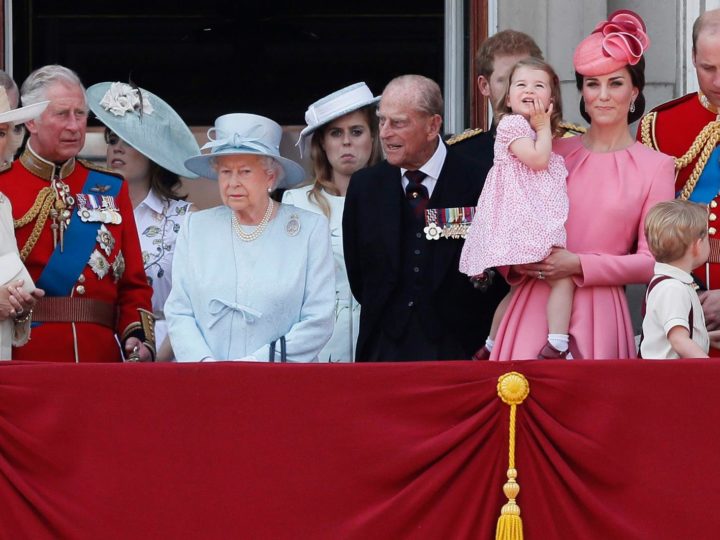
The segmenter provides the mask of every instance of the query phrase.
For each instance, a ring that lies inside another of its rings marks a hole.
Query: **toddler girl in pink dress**
[[[554,246],[565,248],[566,241],[565,223],[568,213],[568,200],[566,186],[567,171],[562,158],[552,152],[552,140],[562,116],[559,79],[550,65],[539,59],[529,58],[517,63],[511,71],[507,90],[495,108],[499,120],[494,147],[494,163],[488,175],[461,255],[460,270],[476,279],[491,267],[540,262],[547,257]],[[569,358],[569,325],[574,292],[574,282],[569,278],[546,280],[551,289],[547,306],[548,341],[539,353],[538,358]],[[485,359],[489,357],[497,330],[513,293],[512,289],[496,309],[489,337],[484,347],[476,353],[474,359]],[[537,278],[545,279],[540,271]]]

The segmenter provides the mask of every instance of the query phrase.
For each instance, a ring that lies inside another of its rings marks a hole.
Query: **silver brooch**
[[[301,228],[299,218],[297,214],[292,214],[289,219],[286,225],[286,231],[288,235],[292,237],[296,236],[299,232]]]

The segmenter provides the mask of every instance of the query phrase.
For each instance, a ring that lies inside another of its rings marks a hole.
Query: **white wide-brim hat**
[[[47,100],[14,109],[11,108],[5,87],[0,86],[0,124],[20,124],[36,118],[42,114],[50,102]]]
[[[279,147],[282,135],[282,127],[272,120],[262,116],[246,113],[230,113],[217,118],[214,127],[208,130],[208,142],[201,149],[211,149],[210,153],[197,155],[185,161],[185,166],[192,171],[200,176],[212,179],[217,179],[217,172],[213,167],[213,161],[216,157],[238,155],[254,155],[270,157],[276,160],[282,168],[284,173],[282,178],[277,179],[275,188],[286,188],[294,186],[302,182],[305,177],[305,171],[300,165],[293,161],[280,155]]]
[[[119,82],[103,82],[94,85],[87,89],[87,99],[90,108],[100,121],[128,144],[158,165],[183,177],[194,178],[197,176],[185,167],[184,163],[187,158],[200,152],[200,148],[191,131],[174,109],[160,98],[149,91]]]
[[[336,119],[369,105],[377,103],[381,96],[374,97],[365,82],[359,82],[348,86],[320,99],[309,106],[305,114],[305,120],[307,125],[301,132],[297,143],[302,151],[304,144],[304,140],[319,128]]]

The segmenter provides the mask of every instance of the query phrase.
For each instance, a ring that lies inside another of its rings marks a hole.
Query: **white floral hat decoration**
[[[208,136],[209,142],[202,147],[203,150],[210,149],[210,154],[200,154],[185,161],[185,166],[200,176],[212,179],[217,179],[217,173],[213,167],[213,162],[216,157],[227,155],[254,155],[270,157],[277,161],[283,170],[282,178],[277,179],[275,188],[287,188],[298,184],[305,179],[305,171],[300,165],[293,161],[280,155],[279,147],[282,135],[282,130],[281,126],[269,118],[249,113],[230,113],[217,118],[214,126],[208,130]]]
[[[184,163],[187,158],[198,153],[200,149],[192,133],[179,115],[164,101],[149,91],[120,82],[102,82],[94,85],[87,89],[87,97],[90,108],[100,121],[128,144],[158,165],[183,177],[196,178],[196,175],[185,167]]]
[[[331,93],[310,105],[306,111],[305,118],[307,125],[301,132],[296,145],[300,147],[301,155],[306,144],[306,139],[319,128],[340,117],[369,105],[375,104],[380,100],[380,96],[374,97],[365,82],[359,82]]]

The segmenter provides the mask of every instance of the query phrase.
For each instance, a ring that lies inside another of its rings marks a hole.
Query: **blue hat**
[[[185,159],[200,152],[198,144],[190,130],[173,108],[157,96],[146,90],[118,82],[103,82],[94,85],[87,89],[87,99],[90,108],[99,120],[129,145],[160,166],[181,176],[192,178],[197,176],[184,166]]]
[[[277,180],[275,188],[287,188],[301,183],[305,176],[305,171],[299,164],[280,155],[279,147],[282,135],[282,127],[272,120],[259,115],[244,113],[232,113],[218,117],[215,122],[215,126],[208,131],[208,142],[201,149],[211,149],[210,154],[201,154],[185,160],[185,166],[197,174],[206,178],[217,179],[217,173],[213,167],[214,158],[227,155],[255,155],[269,157],[275,159],[284,171],[284,175]]]

